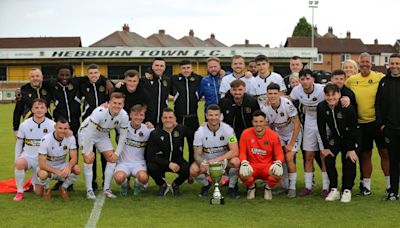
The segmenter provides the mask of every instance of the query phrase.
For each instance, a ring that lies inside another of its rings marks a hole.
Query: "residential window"
[[[387,64],[389,63],[389,56],[385,56],[384,59],[384,63]]]
[[[373,64],[377,63],[376,62],[376,59],[374,55],[372,55],[371,58]]]
[[[343,62],[347,60],[351,59],[351,54],[346,53],[342,53],[344,54],[341,54],[341,62]]]
[[[7,67],[3,66],[0,66],[0,81],[7,81]]]
[[[322,53],[318,53],[318,56],[315,58],[313,58],[313,62],[316,63],[323,63],[323,54]]]

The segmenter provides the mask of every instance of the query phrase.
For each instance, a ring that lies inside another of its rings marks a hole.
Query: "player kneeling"
[[[238,158],[238,143],[234,131],[231,126],[221,121],[221,111],[219,105],[210,105],[207,110],[206,114],[207,122],[198,128],[194,137],[194,154],[195,162],[190,165],[190,175],[193,177],[203,185],[198,196],[203,197],[207,196],[211,185],[205,176],[208,172],[208,165],[217,162],[227,162],[225,171],[229,174],[229,184],[228,193],[234,199],[239,199],[238,187],[237,183],[238,177],[237,173],[240,162]]]
[[[151,131],[154,130],[153,126],[147,127],[143,122],[145,116],[146,108],[140,104],[132,106],[130,113],[131,122],[128,127],[127,138],[126,142],[120,155],[117,162],[116,170],[114,174],[114,178],[116,183],[121,186],[121,195],[127,196],[128,192],[128,183],[127,178],[131,176],[136,177],[133,195],[139,195],[141,190],[148,182],[149,176],[147,172],[146,162],[144,156],[145,148]]]
[[[275,186],[281,179],[283,172],[282,164],[284,161],[284,156],[280,141],[278,134],[267,127],[266,115],[261,111],[255,111],[253,114],[253,119],[252,121],[253,127],[247,129],[242,133],[239,144],[239,158],[241,162],[239,173],[242,181],[248,188],[247,195],[247,199],[251,199],[255,198],[255,193],[256,189],[255,182],[256,179],[261,179],[265,181],[264,198],[266,200],[272,200],[272,195],[271,188]]]
[[[43,196],[44,199],[50,199],[51,190],[49,187],[50,180],[54,179],[63,181],[64,182],[60,188],[61,196],[65,201],[68,197],[67,188],[77,180],[77,177],[80,173],[80,169],[77,163],[77,150],[75,136],[66,136],[69,130],[69,124],[67,120],[63,119],[59,119],[56,123],[54,132],[46,135],[42,138],[39,149],[39,167],[38,176],[41,184],[44,189]],[[69,162],[66,161],[67,153],[69,153],[70,158]]]

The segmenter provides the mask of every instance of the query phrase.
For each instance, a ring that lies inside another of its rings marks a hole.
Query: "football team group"
[[[207,197],[214,180],[209,175],[209,164],[221,163],[225,171],[220,183],[228,187],[228,195],[234,199],[240,199],[239,178],[245,187],[247,200],[255,198],[256,188],[264,188],[264,200],[271,200],[273,194],[287,194],[288,198],[306,197],[312,194],[315,181],[315,160],[322,172],[322,198],[327,201],[350,202],[359,162],[360,181],[358,194],[364,196],[371,195],[372,154],[374,141],[381,159],[381,166],[386,182],[385,200],[398,200],[400,140],[400,55],[395,54],[390,57],[387,75],[372,71],[371,55],[362,52],[357,61],[345,60],[341,69],[335,70],[326,84],[321,84],[317,74],[305,68],[300,57],[294,55],[290,60],[291,74],[284,77],[271,71],[268,57],[260,55],[246,65],[243,56],[232,56],[231,73],[221,70],[220,59],[212,57],[207,60],[208,75],[203,77],[193,73],[191,61],[185,60],[180,61],[180,74],[172,76],[165,73],[166,63],[163,58],[155,58],[143,77],[134,69],[125,71],[123,82],[114,83],[100,74],[99,66],[95,64],[88,65],[86,77],[74,77],[72,65],[60,65],[56,70],[56,79],[44,80],[40,69],[34,68],[29,73],[30,82],[20,88],[17,92],[13,123],[16,140],[15,149],[15,173],[17,193],[13,199],[17,202],[23,200],[26,169],[32,169],[32,183],[36,194],[46,199],[50,198],[52,190],[59,190],[62,198],[66,199],[80,173],[78,150],[82,155],[87,199],[96,200],[97,180],[96,157],[100,155],[102,166],[102,194],[109,199],[118,197],[111,190],[112,180],[120,186],[120,195],[127,196],[130,190],[134,196],[147,188],[150,176],[159,188],[156,194],[163,198],[170,190],[175,198],[181,194],[180,188],[184,182],[201,184],[198,197]],[[305,187],[297,193],[296,153],[302,153]],[[199,124],[198,111],[198,101],[205,98],[204,114],[206,121]],[[342,183],[339,189],[336,158],[340,152]],[[169,184],[165,177],[166,172],[176,173],[176,178]],[[168,107],[168,96],[174,96],[174,110]],[[116,132],[116,149],[112,145],[113,138],[110,133],[114,128]],[[185,137],[187,141],[188,160],[184,158]],[[50,186],[50,180],[58,180],[54,186]]]

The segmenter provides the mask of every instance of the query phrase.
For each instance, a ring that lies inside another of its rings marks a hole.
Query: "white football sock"
[[[195,179],[197,179],[195,180],[199,182],[204,186],[210,185],[209,184],[209,183],[205,175],[206,174],[202,174],[198,175]]]
[[[88,164],[84,163],[84,173],[86,189],[88,191],[93,191],[92,185],[93,177],[93,169],[92,171],[93,164]]]
[[[62,183],[62,187],[66,189],[73,184],[74,184],[78,177],[79,176],[73,173],[71,173],[65,180],[63,184]]]
[[[238,169],[236,168],[230,168],[229,171],[229,188],[234,188],[238,180]]]
[[[329,185],[330,183],[329,178],[327,174],[327,172],[322,172],[322,188],[323,190],[327,190],[329,189]]]
[[[313,172],[304,172],[305,188],[310,189],[311,191],[312,187],[313,177]]]
[[[17,190],[17,192],[22,193],[24,192],[23,187],[24,182],[25,178],[25,170],[23,169],[21,170],[15,169],[15,175]]]
[[[110,189],[110,184],[111,186],[112,179],[116,165],[116,163],[107,162],[107,164],[105,170],[105,175],[103,191]]]
[[[293,173],[288,173],[288,177],[289,185],[288,189],[292,189],[295,190],[296,188],[297,172]]]
[[[386,189],[390,189],[391,187],[390,180],[390,176],[385,176],[386,184]]]
[[[368,189],[369,190],[371,190],[371,178],[363,178],[364,187]]]
[[[46,189],[49,189],[50,179],[51,178],[46,178],[45,180],[41,180],[39,177],[39,184],[43,186],[45,190]]]
[[[280,183],[282,187],[282,188],[287,189],[289,188],[289,183],[288,174],[287,165],[285,161],[283,164],[283,176],[280,182]]]

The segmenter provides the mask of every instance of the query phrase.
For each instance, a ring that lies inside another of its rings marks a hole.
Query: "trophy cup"
[[[225,204],[224,198],[221,194],[220,190],[219,189],[219,183],[221,178],[224,173],[225,169],[224,163],[222,162],[217,162],[213,163],[210,163],[209,166],[209,174],[214,183],[214,189],[213,196],[210,200],[210,204],[215,205],[221,205]]]

